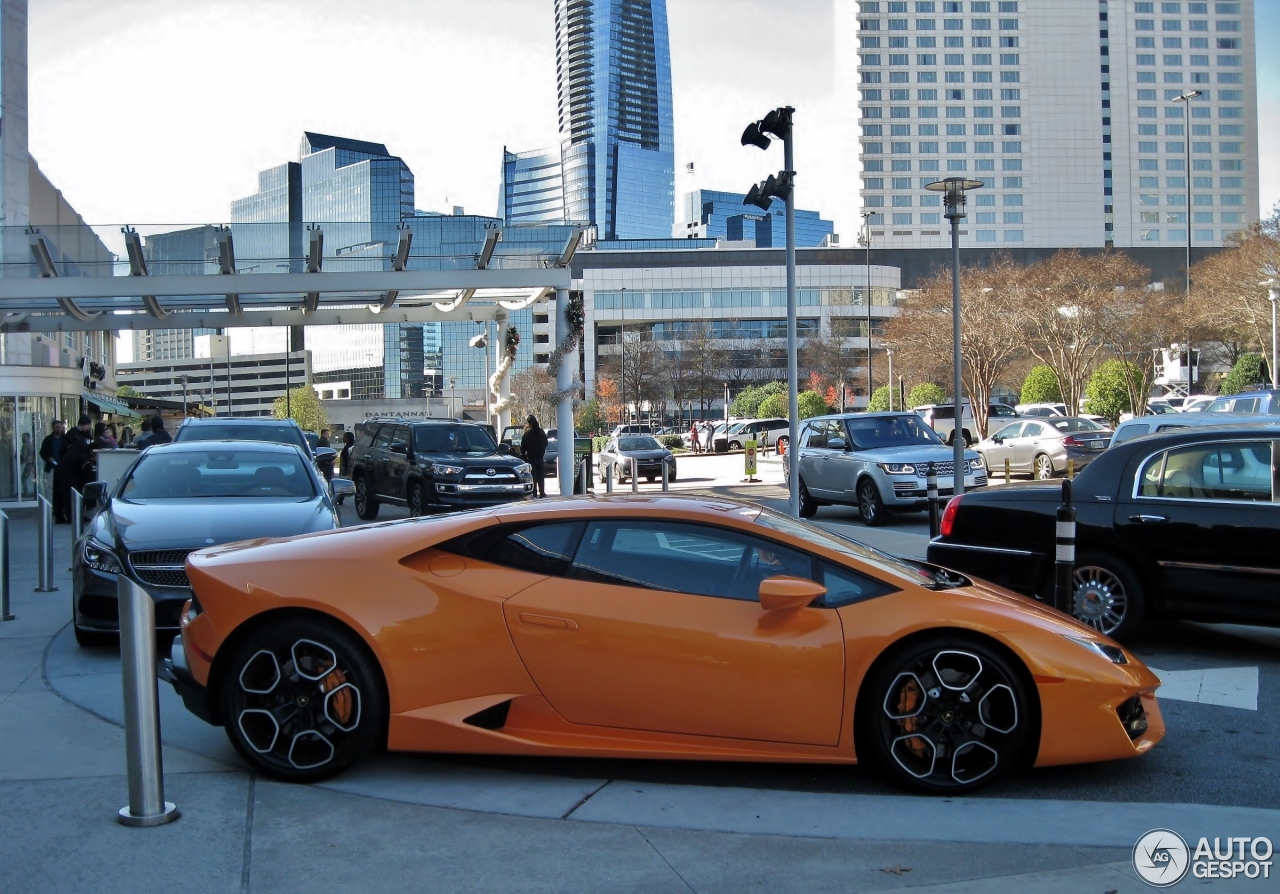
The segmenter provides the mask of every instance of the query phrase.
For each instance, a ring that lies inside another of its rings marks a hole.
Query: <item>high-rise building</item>
[[[150,275],[194,275],[218,273],[218,258],[217,227],[205,225],[176,231],[146,235],[143,246],[143,255]],[[194,336],[214,334],[213,329],[162,329],[158,330],[136,330],[133,335],[133,362],[140,363],[162,360],[174,360],[194,357]]]
[[[980,180],[983,187],[970,195],[961,244],[976,248],[1038,249],[1070,247],[1141,249],[1175,246],[1184,252],[1190,213],[1193,247],[1219,248],[1227,236],[1258,219],[1258,147],[1253,0],[1214,2],[1143,0],[911,0],[862,0],[856,7],[863,207],[872,213],[872,243],[886,249],[944,247],[950,240],[939,196],[923,189],[928,182],[955,175]],[[1190,103],[1175,101],[1188,91],[1201,91]]]
[[[560,152],[556,149],[545,149],[520,152],[511,152],[504,147],[498,215],[507,224],[564,221],[564,195]]]
[[[566,220],[594,223],[601,239],[664,238],[671,236],[674,222],[674,158],[670,54],[665,0],[555,0],[558,101]]]
[[[785,247],[785,203],[774,199],[767,211],[745,203],[743,194],[712,190],[696,190],[685,195],[684,208],[684,235],[691,237],[753,242],[757,248]],[[816,247],[833,241],[834,225],[831,221],[822,219],[818,212],[797,209],[795,214],[796,226],[796,246],[801,247]]]

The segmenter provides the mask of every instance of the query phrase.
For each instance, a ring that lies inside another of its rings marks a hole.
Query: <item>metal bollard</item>
[[[53,516],[51,504],[47,498],[39,497],[39,504],[40,512],[38,534],[38,585],[34,592],[52,592],[58,589],[53,583],[53,557],[52,548],[53,526]]]
[[[1075,474],[1074,461],[1070,456],[1067,460],[1067,477],[1069,480],[1073,480]]]
[[[1056,520],[1056,538],[1054,589],[1054,607],[1069,614],[1072,614],[1073,590],[1073,573],[1075,560],[1076,516],[1072,501],[1072,479],[1065,479],[1062,484],[1062,503],[1057,511]]]
[[[930,462],[927,466],[927,493],[930,535],[931,539],[939,536],[940,529],[939,516],[939,502],[937,476],[934,463]]]
[[[669,492],[669,472],[665,456],[662,465],[662,473],[661,486],[663,492]]]
[[[630,458],[630,466],[631,488],[633,494],[638,492],[638,464],[636,459],[634,456]]]
[[[4,512],[0,512],[0,622],[16,620],[10,610],[9,547],[9,538],[8,517]]]
[[[149,594],[135,582],[122,575],[118,579],[121,654],[129,804],[118,812],[118,821],[129,826],[156,826],[178,819],[181,814],[173,804],[164,800],[164,790],[156,666],[155,605]]]
[[[81,492],[72,487],[71,492],[71,548],[71,563],[67,570],[74,570],[76,546],[83,534],[84,499]]]
[[[606,493],[611,495],[614,491],[614,463],[610,460],[605,466],[605,477]]]
[[[1011,478],[1011,461],[1007,456],[1004,460],[1004,482],[1006,485],[1010,484]]]
[[[580,493],[584,495],[589,493],[588,487],[589,477],[589,463],[588,458],[584,458],[581,464],[580,472],[579,476],[580,480]]]

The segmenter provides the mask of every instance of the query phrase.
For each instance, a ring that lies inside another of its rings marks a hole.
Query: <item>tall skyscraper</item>
[[[546,149],[512,153],[504,147],[498,215],[507,224],[564,221],[564,198],[561,159],[559,149]]]
[[[565,219],[595,223],[600,239],[665,238],[672,236],[674,220],[674,165],[670,54],[665,0],[556,0],[555,10],[559,122],[562,150]]]
[[[863,207],[872,213],[872,237],[877,248],[933,248],[950,244],[939,197],[924,190],[927,182],[954,175],[980,180],[984,186],[970,196],[961,238],[963,246],[1001,248],[1115,247],[1133,249],[1185,246],[1190,213],[1193,247],[1216,248],[1231,233],[1258,219],[1258,147],[1253,0],[1214,2],[1140,0],[911,0],[864,0],[857,5]],[[1202,93],[1186,104],[1174,100],[1193,89]]]

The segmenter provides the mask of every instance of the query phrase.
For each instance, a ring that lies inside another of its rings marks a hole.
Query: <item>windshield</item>
[[[476,453],[491,453],[496,451],[496,445],[486,430],[480,427],[465,425],[424,425],[415,427],[413,437],[413,448],[417,452]]]
[[[258,498],[269,497],[314,498],[317,491],[301,457],[292,453],[246,449],[212,448],[208,450],[147,453],[137,463],[121,491],[121,497],[129,501],[143,500],[230,497]]]
[[[850,418],[845,420],[854,448],[861,450],[903,446],[938,445],[943,443],[935,432],[919,417],[912,413],[900,416],[884,417]]]
[[[651,437],[627,437],[619,440],[619,450],[625,452],[633,451],[656,450],[661,448],[657,441]]]
[[[190,425],[180,426],[174,440],[184,442],[222,440],[257,441],[293,445],[309,449],[308,442],[299,429],[289,425],[257,424],[237,424],[232,421],[222,423]]]
[[[1106,430],[1104,426],[1087,419],[1074,417],[1051,418],[1045,421],[1059,432],[1077,432]]]

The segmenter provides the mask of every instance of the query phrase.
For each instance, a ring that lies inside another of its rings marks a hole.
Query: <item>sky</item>
[[[90,224],[195,224],[227,221],[230,201],[255,192],[257,171],[295,159],[304,129],[382,142],[414,170],[419,209],[496,214],[501,150],[539,148],[557,144],[553,0],[221,0],[35,0],[30,7],[30,149],[45,172]],[[797,204],[822,212],[851,243],[857,227],[855,96],[851,79],[852,54],[836,26],[836,9],[854,0],[667,0],[672,53],[678,211],[683,193],[695,187],[740,191],[782,166],[780,146],[767,153],[738,145],[743,126],[779,104],[796,106]],[[1258,63],[1262,213],[1280,200],[1280,55],[1264,50]],[[1258,39],[1264,49],[1280,34],[1280,0],[1258,0]],[[684,173],[686,162],[695,162],[695,176]]]

